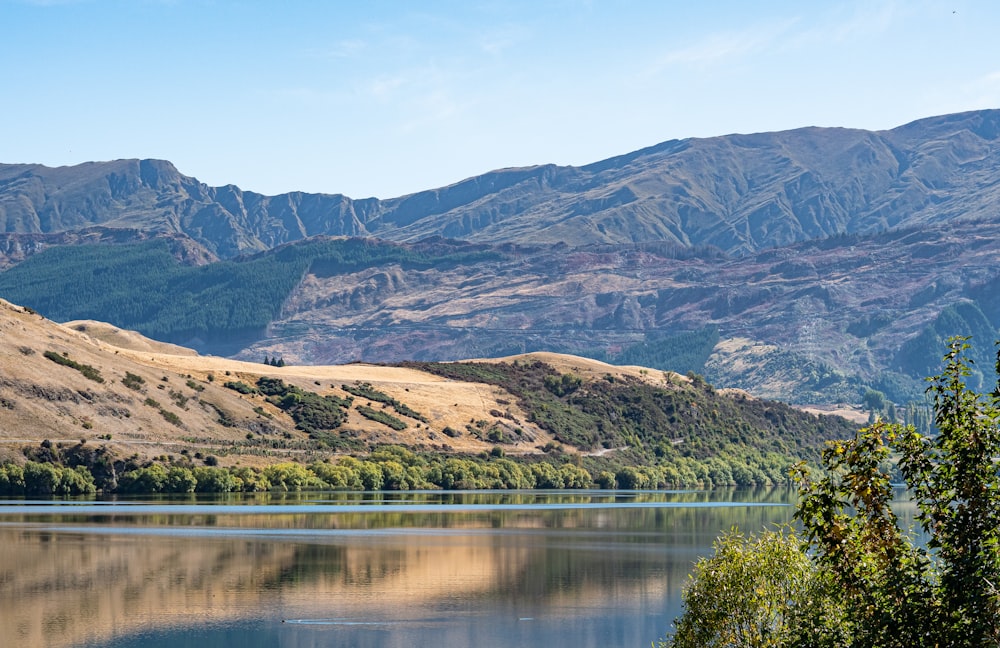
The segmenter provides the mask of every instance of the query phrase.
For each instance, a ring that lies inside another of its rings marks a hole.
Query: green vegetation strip
[[[79,363],[69,358],[66,354],[62,354],[52,351],[45,351],[43,355],[49,360],[61,365],[77,370],[85,377],[99,383],[103,383],[104,379],[101,375],[99,370],[90,365]]]
[[[356,409],[361,415],[370,420],[378,422],[398,431],[404,430],[408,427],[406,423],[395,417],[383,411],[374,409],[366,406],[358,406]]]
[[[425,423],[429,422],[427,418],[418,412],[385,393],[375,389],[370,383],[356,383],[353,385],[342,384],[342,389],[348,393],[361,398],[390,405],[399,414]],[[373,418],[366,414],[362,414],[369,418]],[[395,427],[391,423],[390,427]],[[357,410],[361,411],[360,406]]]

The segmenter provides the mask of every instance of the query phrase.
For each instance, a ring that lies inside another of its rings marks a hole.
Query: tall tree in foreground
[[[819,568],[832,576],[853,622],[854,646],[891,647],[897,646],[978,647],[1000,645],[1000,478],[997,473],[1000,456],[1000,386],[990,394],[980,394],[967,388],[965,380],[971,373],[967,337],[950,339],[942,373],[930,380],[929,391],[934,400],[936,435],[921,435],[913,427],[878,422],[860,431],[852,441],[833,444],[824,453],[825,472],[814,480],[804,466],[797,468],[801,495],[797,512]],[[917,523],[926,543],[918,543],[910,531],[902,529],[890,505],[894,493],[887,468],[890,455],[897,455],[900,472],[917,508]]]
[[[931,435],[920,434],[912,427],[878,421],[857,433],[853,439],[832,444],[823,453],[823,471],[815,478],[803,464],[794,469],[801,493],[796,515],[803,527],[804,543],[798,546],[782,532],[767,532],[754,539],[731,533],[718,541],[714,557],[699,561],[684,595],[685,612],[676,624],[677,633],[660,647],[849,646],[853,648],[980,648],[1000,645],[1000,382],[992,393],[980,394],[965,385],[971,373],[967,337],[950,339],[942,373],[930,379],[937,431]],[[890,479],[891,460],[897,460],[899,472],[917,509],[917,529],[904,529],[892,508],[894,486]],[[1000,353],[995,370],[1000,377]]]

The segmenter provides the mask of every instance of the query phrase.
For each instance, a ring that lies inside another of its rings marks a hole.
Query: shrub
[[[249,385],[240,381],[226,381],[223,386],[224,387],[245,395],[250,395],[260,393],[258,390]]]
[[[126,374],[122,381],[125,386],[133,390],[137,391],[141,390],[143,385],[145,384],[145,380],[139,375],[126,371]]]
[[[100,374],[99,370],[90,365],[79,363],[69,358],[67,354],[59,354],[53,351],[45,351],[43,355],[48,359],[58,364],[77,370],[85,377],[99,383],[103,383],[104,379]]]
[[[406,423],[395,417],[383,411],[374,409],[366,406],[359,406],[355,409],[364,417],[383,424],[395,430],[400,431],[408,427]]]
[[[806,645],[821,646],[809,634],[808,623],[831,619],[844,620],[837,608],[831,606],[823,583],[792,531],[781,529],[756,536],[745,536],[734,529],[715,540],[713,557],[699,559],[683,592],[684,613],[676,623],[676,632],[670,641],[660,641],[660,648],[722,648],[732,646],[759,648]]]

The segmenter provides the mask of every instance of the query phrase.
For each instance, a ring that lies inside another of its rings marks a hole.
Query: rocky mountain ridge
[[[737,257],[769,248],[847,233],[873,233],[889,229],[995,217],[1000,167],[1000,110],[986,110],[924,119],[883,132],[836,128],[808,128],[779,132],[671,141],[581,167],[540,166],[493,171],[445,187],[389,199],[354,199],[338,194],[290,193],[269,197],[233,186],[211,187],[179,172],[170,162],[156,160],[121,160],[56,168],[18,164],[0,165],[0,231],[10,235],[51,234],[99,226],[186,235],[222,259],[317,235],[376,237],[396,241],[414,241],[434,236],[481,242],[611,244],[663,241],[686,247],[712,246]]]

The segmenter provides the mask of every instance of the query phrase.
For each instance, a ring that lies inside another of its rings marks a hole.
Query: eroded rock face
[[[1000,251],[1000,224],[960,223],[944,228],[847,237],[837,246],[829,240],[799,244],[738,259],[719,257],[676,259],[634,249],[586,251],[549,247],[524,248],[490,264],[415,269],[393,265],[330,276],[307,275],[288,299],[268,335],[240,355],[249,358],[278,353],[304,362],[396,361],[410,359],[448,360],[496,356],[545,349],[572,353],[615,352],[637,342],[709,326],[717,327],[722,340],[745,338],[754,343],[721,352],[706,371],[719,385],[740,387],[772,397],[789,398],[804,383],[812,383],[810,400],[822,400],[821,392],[835,382],[844,397],[853,398],[858,388],[845,381],[850,376],[872,378],[886,371],[906,372],[899,359],[899,349],[933,323],[942,311],[957,303],[972,302],[989,318],[999,319],[996,259]],[[742,365],[755,360],[762,365],[751,371]],[[766,357],[757,352],[763,347],[773,350]]]

